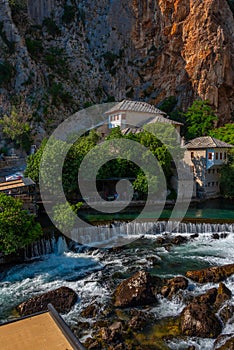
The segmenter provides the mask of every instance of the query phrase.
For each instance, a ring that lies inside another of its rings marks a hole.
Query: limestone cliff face
[[[178,107],[186,109],[195,98],[210,99],[219,116],[221,124],[231,120],[234,107],[234,89],[233,85],[234,71],[234,19],[227,0],[69,0],[33,0],[16,1],[16,5],[9,5],[9,0],[0,0],[0,114],[9,113],[12,105],[31,116],[32,123],[40,129],[40,125],[48,131],[68,115],[89,103],[98,103],[114,99],[119,100],[126,97],[144,100],[157,105],[165,98],[174,95],[178,100]]]

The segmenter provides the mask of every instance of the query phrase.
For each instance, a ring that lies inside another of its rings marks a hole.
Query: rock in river
[[[17,306],[17,309],[21,316],[29,315],[35,313],[47,310],[47,306],[50,302],[59,313],[65,313],[70,311],[71,307],[76,303],[77,299],[77,295],[72,289],[63,286],[59,288],[37,296],[33,297],[22,303]]]
[[[220,321],[212,310],[211,307],[205,304],[199,304],[195,302],[190,304],[183,309],[181,316],[181,327],[183,335],[192,336],[207,338],[215,338],[220,334],[222,330],[222,326]]]
[[[223,334],[219,336],[216,340],[214,344],[213,350],[234,350],[234,333],[230,333],[232,334]]]
[[[117,287],[114,293],[114,305],[118,307],[127,307],[145,305],[155,303],[156,299],[153,294],[152,290],[153,286],[153,279],[148,272],[142,270],[138,272],[131,277],[121,282]]]
[[[161,293],[164,297],[168,297],[170,300],[179,290],[183,290],[187,288],[188,286],[188,280],[182,276],[179,276],[175,277],[166,281],[166,285],[164,285],[161,289]]]
[[[210,282],[215,283],[219,282],[234,274],[234,264],[228,264],[230,265],[225,265],[216,267],[212,267],[204,269],[192,271],[187,271],[186,276],[187,277],[199,283],[206,283]]]

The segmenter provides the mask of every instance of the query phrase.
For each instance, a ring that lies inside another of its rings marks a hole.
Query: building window
[[[215,173],[215,169],[213,169],[213,175]]]
[[[211,170],[209,168],[208,172],[210,175]]]
[[[218,160],[218,153],[216,151],[216,160]]]
[[[226,160],[227,156],[226,152],[224,152],[224,160]]]
[[[194,152],[191,152],[191,159],[195,158],[194,157]]]
[[[208,187],[210,187],[210,182],[208,182]]]
[[[213,188],[215,184],[213,181],[212,184]]]
[[[212,160],[212,153],[210,151],[208,154],[208,159],[211,160]]]
[[[220,173],[220,169],[218,167],[217,172],[218,173]]]
[[[223,156],[222,152],[220,152],[220,160],[222,160]]]

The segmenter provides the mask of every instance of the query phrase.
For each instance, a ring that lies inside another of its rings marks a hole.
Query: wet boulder
[[[199,283],[206,283],[210,282],[215,283],[225,280],[225,279],[233,274],[234,274],[234,264],[228,264],[230,265],[226,265],[220,266],[207,268],[199,270],[191,271],[187,271],[186,273],[186,277],[191,279]]]
[[[176,236],[171,239],[171,243],[175,245],[178,245],[186,243],[188,240],[188,238],[184,236],[179,235],[177,236]]]
[[[207,338],[215,338],[220,334],[222,330],[222,326],[220,320],[216,316],[209,305],[204,304],[200,304],[193,302],[184,308],[181,314],[181,326],[182,334],[188,336],[193,336]]]
[[[219,239],[220,237],[218,233],[213,233],[212,235],[212,239]]]
[[[219,285],[218,290],[218,291],[215,302],[215,306],[217,309],[226,301],[230,299],[231,299],[232,293],[226,286],[225,284],[221,282]]]
[[[190,238],[193,239],[200,237],[199,236],[199,234],[197,233],[190,235]]]
[[[180,290],[185,290],[188,286],[188,280],[182,276],[178,276],[171,279],[167,280],[166,285],[164,285],[161,289],[161,293],[164,297],[168,297],[170,299]]]
[[[214,344],[213,350],[234,350],[234,333],[230,333],[232,334],[221,334],[216,340]]]
[[[122,322],[118,321],[116,321],[108,327],[104,327],[100,329],[100,335],[101,339],[105,342],[112,343],[119,343],[123,342],[123,326]]]
[[[117,287],[114,293],[114,305],[117,307],[128,307],[146,305],[151,304],[157,302],[152,290],[153,288],[153,279],[149,273],[143,270],[138,272],[131,277],[121,282]]]
[[[21,316],[29,315],[37,312],[46,311],[49,303],[51,303],[59,313],[65,313],[69,312],[72,307],[76,302],[78,298],[76,292],[69,288],[64,286],[57,289],[33,297],[22,303],[17,306],[17,310]]]
[[[194,300],[194,302],[201,304],[206,304],[213,305],[215,303],[218,292],[217,288],[211,288],[205,293],[195,297]]]
[[[219,311],[219,316],[223,323],[225,324],[230,320],[234,313],[234,305],[230,304],[226,305]]]
[[[96,316],[100,307],[100,306],[94,303],[89,305],[81,312],[81,316],[87,318],[92,318]]]
[[[142,331],[147,325],[152,324],[155,320],[154,316],[152,313],[146,312],[139,310],[135,309],[131,309],[129,315],[131,317],[128,323],[128,327],[132,330],[137,331]]]

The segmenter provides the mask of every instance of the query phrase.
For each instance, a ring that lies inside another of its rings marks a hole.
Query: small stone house
[[[108,125],[109,129],[111,129],[119,126],[124,132],[125,135],[128,129],[139,128],[147,124],[156,123],[162,123],[169,124],[173,125],[180,135],[180,127],[184,124],[169,119],[165,113],[152,105],[148,104],[149,103],[139,101],[123,100],[107,111],[105,113],[108,119]]]
[[[211,197],[219,194],[220,190],[220,171],[222,167],[227,161],[227,153],[233,146],[229,144],[209,136],[195,138],[189,142],[185,145],[186,151],[185,149],[184,161],[190,166],[192,170],[194,175],[195,189],[197,197],[202,198]]]

